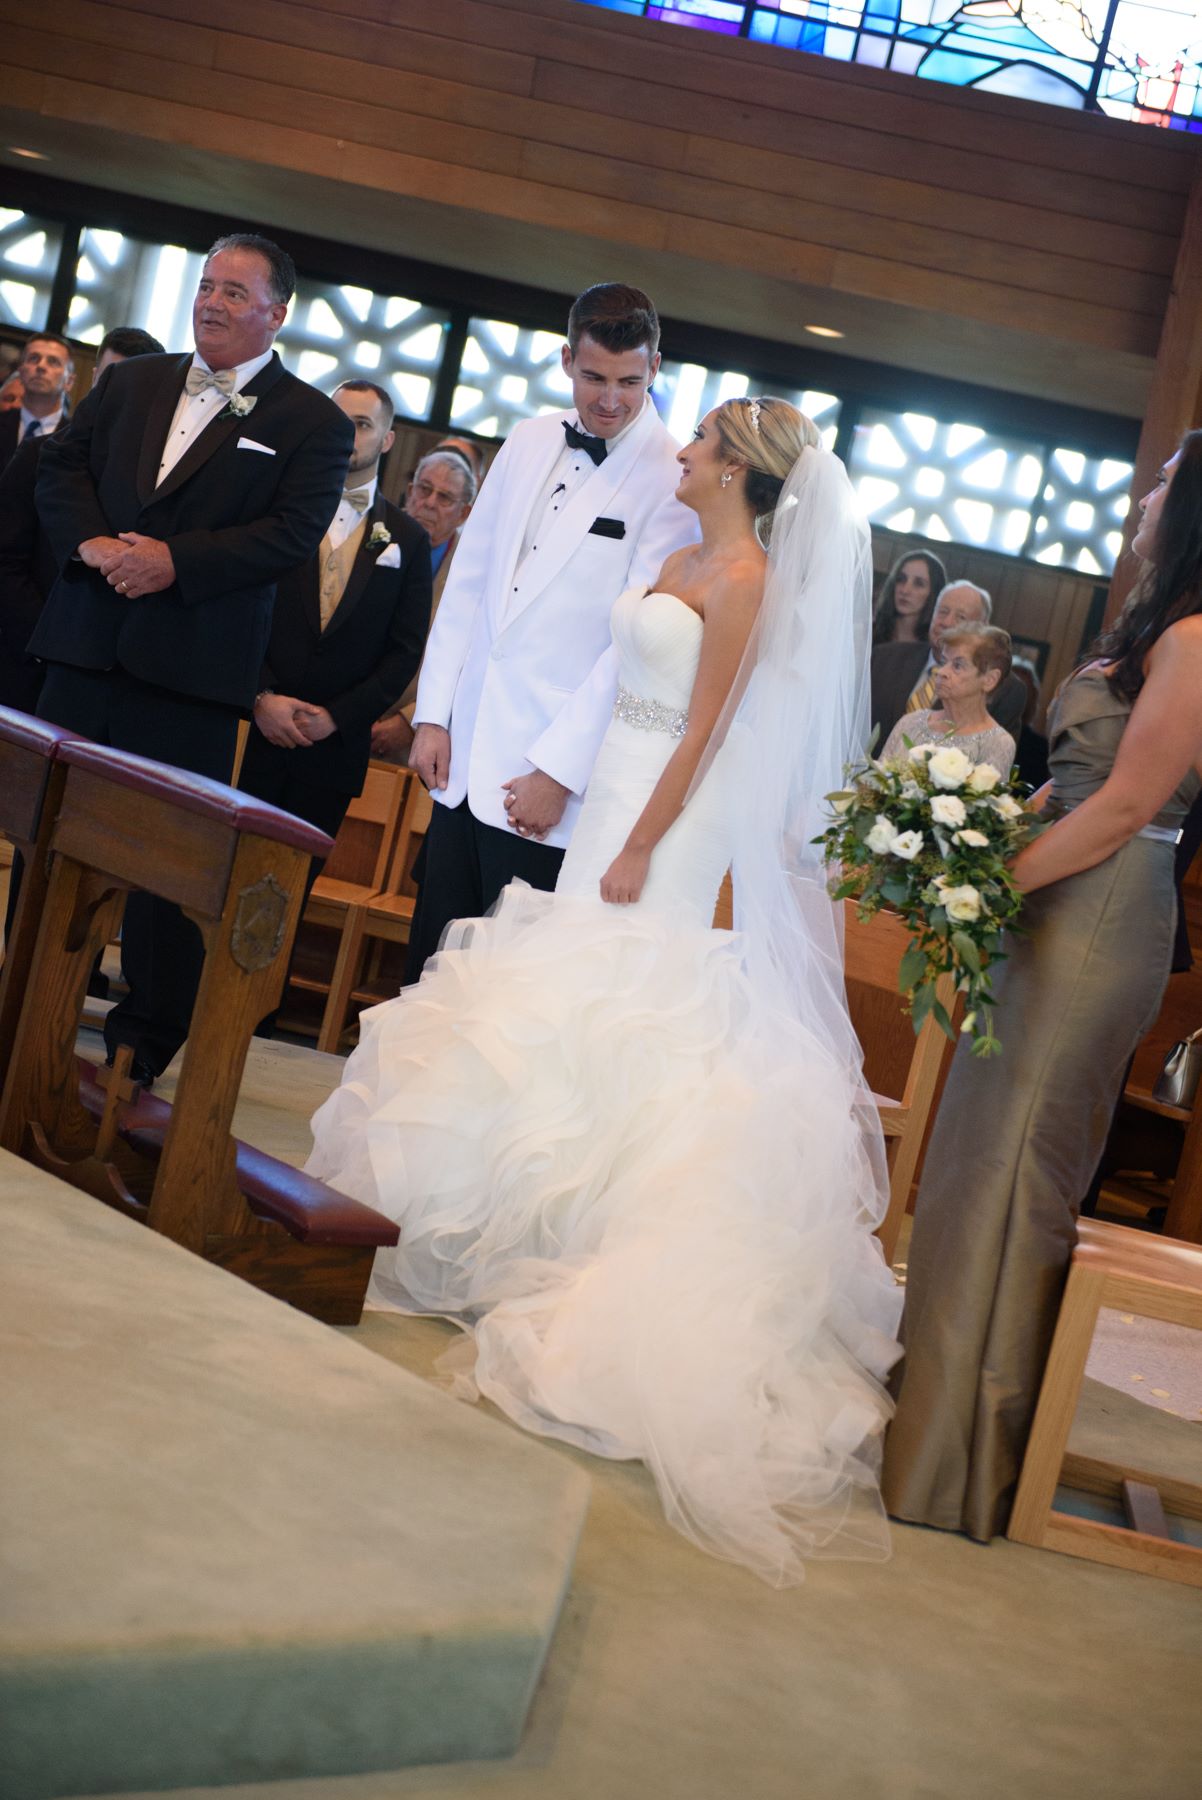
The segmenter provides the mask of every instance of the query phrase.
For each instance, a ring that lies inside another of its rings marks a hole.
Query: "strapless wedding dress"
[[[721,755],[654,853],[641,901],[627,908],[602,903],[598,887],[678,742],[697,669],[701,618],[672,594],[629,590],[613,610],[622,689],[554,895],[512,884],[487,919],[457,922],[416,988],[366,1013],[342,1083],[316,1116],[310,1171],[399,1221],[400,1246],[378,1252],[368,1303],[456,1318],[473,1333],[477,1387],[521,1425],[611,1458],[641,1458],[655,1476],[669,1520],[701,1545],[780,1584],[800,1580],[805,1556],[887,1556],[889,1539],[877,1489],[880,1435],[890,1410],[882,1381],[895,1356],[900,1297],[872,1233],[875,1193],[846,1075],[795,1021],[762,1012],[742,972],[738,934],[711,929],[716,894],[729,861],[729,819],[738,802]]]

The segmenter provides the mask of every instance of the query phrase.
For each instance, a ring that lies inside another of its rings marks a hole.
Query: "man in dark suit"
[[[286,372],[270,346],[285,317],[295,279],[291,259],[268,240],[240,233],[217,241],[205,262],[193,310],[196,356],[139,357],[108,369],[65,432],[49,441],[42,454],[36,501],[61,569],[28,648],[49,665],[38,708],[42,716],[101,741],[224,781],[231,775],[239,714],[249,711],[258,692],[277,579],[313,554],[336,508],[354,433],[344,413],[316,390]],[[132,1044],[138,1079],[161,1072],[186,1037],[202,959],[199,933],[175,908],[136,894],[127,905],[121,957],[130,992],[105,1021],[108,1048]]]
[[[403,511],[423,527],[429,537],[433,578],[431,624],[436,614],[459,541],[459,533],[471,511],[477,489],[475,470],[460,452],[441,445],[421,459],[408,486]],[[394,706],[377,721],[372,731],[372,755],[405,765],[415,736],[411,721],[417,686],[416,675]]]
[[[74,382],[74,364],[71,350],[66,340],[54,335],[35,334],[25,344],[17,370],[22,386],[21,406],[0,412],[0,469],[10,461],[19,444],[54,433],[65,418],[68,397]]]
[[[0,477],[0,704],[29,712],[35,709],[43,678],[43,666],[28,655],[26,649],[45,600],[59,573],[52,545],[40,523],[34,496],[45,435],[36,434],[25,439]],[[149,333],[136,327],[117,327],[106,334],[99,347],[93,374],[93,387],[111,364],[132,356],[163,352],[163,345]]]
[[[944,633],[962,626],[989,624],[993,605],[988,592],[968,581],[953,581],[940,591],[929,628],[928,641],[892,643],[876,646],[871,657],[871,714],[878,747],[884,744],[897,721],[909,710],[927,709],[935,705],[933,673]],[[995,721],[1018,740],[1027,693],[1020,677],[1010,674],[988,699],[988,710]]]
[[[369,762],[373,723],[398,699],[419,667],[431,613],[430,545],[424,529],[384,498],[378,487],[378,463],[393,443],[393,405],[385,390],[368,381],[348,381],[332,397],[356,430],[343,496],[318,553],[279,583],[271,634],[240,779],[240,787],[336,835],[351,799],[360,792]]]

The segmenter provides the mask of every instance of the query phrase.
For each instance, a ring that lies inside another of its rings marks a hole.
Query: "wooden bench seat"
[[[322,1319],[357,1322],[376,1246],[397,1241],[394,1224],[232,1138],[230,1125],[253,1028],[278,1003],[310,857],[327,853],[329,838],[298,819],[215,782],[79,739],[56,748],[66,774],[49,839],[50,874],[0,1107],[0,1143],[195,1252]],[[136,887],[180,905],[201,932],[206,956],[174,1103],[169,1107],[137,1091],[124,1077],[125,1050],[112,1071],[90,1069],[81,1080],[73,1049],[88,975],[98,949],[113,935],[128,891]]]

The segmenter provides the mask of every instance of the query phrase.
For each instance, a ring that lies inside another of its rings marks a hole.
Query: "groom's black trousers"
[[[426,960],[436,952],[447,927],[454,919],[481,917],[494,905],[504,887],[516,878],[544,891],[553,890],[565,851],[518,836],[514,830],[483,824],[472,815],[466,799],[454,808],[435,802],[423,852],[424,864],[411,932],[405,975],[406,985],[418,981]]]

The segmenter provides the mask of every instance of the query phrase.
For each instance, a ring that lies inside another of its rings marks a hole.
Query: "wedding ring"
[[[119,590],[124,592],[127,588],[127,582],[123,579],[119,584]]]

